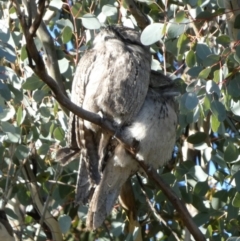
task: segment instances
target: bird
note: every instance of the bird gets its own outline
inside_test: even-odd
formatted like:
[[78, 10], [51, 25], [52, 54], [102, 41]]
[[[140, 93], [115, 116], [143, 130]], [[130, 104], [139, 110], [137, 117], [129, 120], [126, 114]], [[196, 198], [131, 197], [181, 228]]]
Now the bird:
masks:
[[[103, 119], [110, 120], [118, 131], [125, 125], [130, 124], [141, 108], [145, 100], [150, 82], [151, 60], [152, 59], [149, 47], [143, 45], [140, 40], [140, 32], [136, 30], [117, 25], [112, 25], [102, 29], [96, 36], [91, 48], [87, 50], [81, 58], [76, 69], [72, 85], [71, 96], [71, 101], [84, 109], [101, 115]], [[73, 159], [80, 156], [75, 202], [80, 204], [88, 201], [89, 195], [94, 186], [99, 184], [106, 154], [106, 150], [112, 138], [112, 134], [96, 125], [80, 118], [74, 114], [70, 113], [68, 125], [67, 146], [59, 150], [56, 157], [64, 164], [66, 164]]]
[[146, 98], [142, 107], [139, 112], [130, 125], [127, 125], [122, 129], [121, 134], [126, 140], [134, 140], [139, 143], [139, 147], [135, 157], [125, 149], [124, 143], [121, 143], [115, 139], [112, 139], [112, 143], [109, 144], [110, 148], [107, 157], [106, 165], [103, 171], [100, 183], [96, 187], [94, 193], [90, 202], [87, 217], [86, 225], [88, 229], [93, 230], [101, 226], [105, 219], [111, 211], [116, 201], [125, 182], [134, 174], [138, 172], [143, 172], [135, 159], [142, 161], [151, 167], [156, 169], [170, 159], [176, 139], [176, 127], [178, 122], [177, 115], [177, 105], [173, 97], [179, 93], [175, 91], [173, 82], [167, 77], [163, 75], [160, 75], [161, 78], [158, 84], [153, 80], [150, 86]]

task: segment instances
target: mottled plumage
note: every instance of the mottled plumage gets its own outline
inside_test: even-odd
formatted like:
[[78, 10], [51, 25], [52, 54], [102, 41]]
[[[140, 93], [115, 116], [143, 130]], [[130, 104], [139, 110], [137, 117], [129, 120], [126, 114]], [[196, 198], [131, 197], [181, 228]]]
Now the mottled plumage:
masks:
[[[100, 31], [93, 41], [93, 47], [85, 52], [79, 63], [73, 80], [71, 100], [79, 106], [89, 111], [100, 114], [120, 127], [131, 122], [139, 111], [145, 99], [149, 84], [151, 65], [151, 55], [148, 47], [143, 46], [140, 41], [140, 35], [138, 31], [118, 26], [110, 26]], [[69, 123], [68, 146], [61, 154], [68, 153], [65, 157], [60, 159], [66, 163], [68, 158], [74, 157], [78, 154], [81, 154], [81, 163], [78, 174], [88, 172], [88, 175], [84, 174], [85, 178], [78, 176], [76, 203], [86, 202], [89, 191], [93, 185], [100, 183], [100, 174], [99, 172], [102, 168], [102, 161], [105, 156], [105, 150], [112, 136], [106, 131], [101, 129], [97, 126], [70, 113]]]
[[[148, 93], [143, 106], [138, 114], [134, 119], [131, 125], [125, 127], [122, 131], [122, 135], [126, 138], [132, 140], [134, 139], [139, 142], [139, 150], [136, 157], [154, 168], [157, 168], [165, 163], [171, 156], [176, 136], [177, 115], [174, 101], [172, 97], [171, 86], [165, 84], [164, 88], [149, 89]], [[101, 181], [96, 188], [89, 208], [87, 222], [87, 227], [90, 229], [95, 229], [99, 227], [110, 212], [120, 192], [121, 188], [130, 176], [141, 169], [135, 159], [125, 149], [123, 144], [118, 143], [115, 149], [108, 159], [102, 177]], [[166, 76], [162, 81], [166, 81]], [[169, 86], [167, 90], [165, 88]]]

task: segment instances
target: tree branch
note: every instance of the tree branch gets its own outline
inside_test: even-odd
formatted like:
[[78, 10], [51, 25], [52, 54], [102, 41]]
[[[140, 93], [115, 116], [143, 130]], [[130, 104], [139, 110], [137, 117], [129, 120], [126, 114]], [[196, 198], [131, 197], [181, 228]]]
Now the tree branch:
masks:
[[137, 6], [134, 0], [123, 0], [123, 4], [126, 4], [128, 9], [134, 17], [136, 19], [137, 23], [140, 28], [140, 29], [144, 30], [143, 29], [150, 24], [150, 21], [147, 16], [143, 13], [141, 11]]
[[[27, 26], [24, 20], [24, 16], [22, 14], [18, 5], [17, 0], [13, 0], [13, 3], [17, 12], [26, 40], [27, 47], [31, 57], [35, 62], [36, 66], [33, 71], [49, 86], [52, 91], [55, 98], [60, 104], [68, 109], [78, 116], [93, 123], [98, 125], [109, 132], [125, 144], [127, 149], [136, 157], [137, 149], [134, 145], [134, 140], [124, 139], [121, 135], [121, 133], [117, 132], [117, 127], [112, 125], [112, 123], [107, 120], [102, 118], [98, 115], [85, 110], [79, 107], [70, 101], [63, 92], [59, 86], [54, 80], [51, 76], [49, 76], [45, 68], [44, 62], [38, 52], [33, 40], [33, 35], [30, 34]], [[144, 169], [148, 176], [148, 177], [152, 179], [163, 192], [173, 205], [179, 213], [182, 218], [182, 220], [191, 233], [197, 241], [201, 241], [205, 240], [203, 235], [193, 221], [188, 211], [182, 202], [166, 183], [163, 180], [157, 173], [156, 170], [152, 169], [148, 166], [142, 161], [139, 161], [140, 166]], [[35, 32], [37, 24], [36, 24], [31, 26], [33, 27], [32, 31]]]

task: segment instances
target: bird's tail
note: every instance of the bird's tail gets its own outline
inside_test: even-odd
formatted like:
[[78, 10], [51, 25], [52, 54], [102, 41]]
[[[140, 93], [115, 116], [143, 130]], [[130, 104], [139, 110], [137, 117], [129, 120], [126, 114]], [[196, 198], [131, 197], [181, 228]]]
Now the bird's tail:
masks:
[[103, 172], [102, 178], [99, 184], [96, 188], [93, 195], [92, 199], [90, 203], [87, 219], [87, 227], [90, 229], [95, 229], [100, 226], [111, 211], [119, 195], [122, 185], [126, 182], [128, 178], [131, 174], [132, 170], [129, 166], [121, 166], [116, 163], [116, 155], [115, 155], [109, 159], [105, 168]]

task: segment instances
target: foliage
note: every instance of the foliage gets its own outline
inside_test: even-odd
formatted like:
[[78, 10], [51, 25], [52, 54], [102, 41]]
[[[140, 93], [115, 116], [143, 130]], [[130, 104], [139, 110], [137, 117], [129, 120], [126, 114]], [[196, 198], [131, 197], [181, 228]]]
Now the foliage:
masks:
[[[161, 2], [145, 0], [139, 2], [138, 7], [151, 19], [151, 24], [145, 28], [141, 36], [141, 42], [150, 46], [153, 54], [152, 69], [167, 71], [179, 84], [181, 94], [178, 98], [179, 106], [179, 118], [178, 139], [171, 164], [158, 170], [164, 179], [189, 207], [195, 223], [200, 227], [206, 238], [213, 240], [224, 240], [230, 236], [239, 236], [240, 180], [239, 137], [240, 103], [239, 65], [240, 61], [240, 33], [236, 42], [228, 35], [223, 1], [186, 0], [180, 1], [169, 1], [167, 7]], [[40, 194], [44, 201], [49, 200], [47, 207], [57, 219], [65, 240], [109, 240], [110, 233], [114, 240], [135, 240], [136, 235], [132, 236], [124, 233], [126, 215], [118, 204], [106, 222], [109, 232], [102, 228], [93, 233], [85, 230], [84, 222], [86, 217], [87, 207], [83, 206], [78, 208], [74, 206], [74, 188], [78, 166], [77, 160], [63, 168], [59, 175], [59, 164], [54, 161], [57, 148], [66, 145], [65, 134], [67, 130], [67, 115], [55, 100], [49, 89], [34, 73], [30, 67], [24, 38], [15, 9], [8, 1], [1, 1], [0, 16], [0, 150], [2, 158], [0, 164], [1, 176], [0, 183], [2, 200], [9, 203], [6, 210], [12, 221], [18, 221], [16, 207], [12, 212], [9, 200], [17, 200], [24, 206], [25, 218], [14, 228], [22, 231], [23, 240], [28, 237], [33, 238], [37, 229], [36, 220], [31, 213], [33, 209], [31, 198], [22, 169], [27, 157], [32, 153], [32, 142], [38, 152], [34, 155], [36, 167], [36, 176]], [[102, 26], [121, 22], [124, 26], [138, 28], [135, 19], [125, 8], [128, 3], [109, 0], [96, 1], [66, 2], [52, 0], [46, 8], [44, 19], [54, 42], [64, 86], [69, 95], [76, 64], [83, 53], [90, 45], [95, 32]], [[141, 229], [135, 232], [142, 232], [143, 240], [148, 240], [152, 237], [156, 240], [168, 240], [183, 239], [186, 234], [183, 223], [171, 204], [150, 180], [143, 179], [143, 186], [148, 198], [155, 208], [155, 214], [150, 209], [136, 177], [132, 179]], [[45, 57], [44, 46], [36, 35], [35, 42], [42, 57]], [[39, 240], [47, 240], [43, 229], [40, 233]], [[154, 215], [160, 215], [165, 222], [159, 222]], [[234, 26], [239, 29], [239, 14]]]

